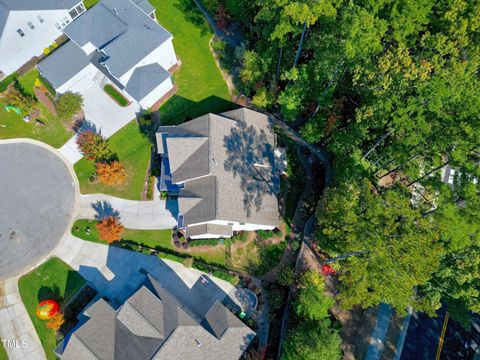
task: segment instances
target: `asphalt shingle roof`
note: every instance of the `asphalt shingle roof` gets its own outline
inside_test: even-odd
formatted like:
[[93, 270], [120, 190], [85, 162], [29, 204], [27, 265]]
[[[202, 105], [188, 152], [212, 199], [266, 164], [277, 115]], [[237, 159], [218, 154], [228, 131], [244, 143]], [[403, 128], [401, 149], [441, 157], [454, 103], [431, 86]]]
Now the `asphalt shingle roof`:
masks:
[[196, 320], [183, 309], [179, 300], [149, 275], [137, 292], [133, 295], [116, 311], [101, 298], [84, 312], [89, 318], [68, 336], [63, 347], [63, 353], [59, 355], [62, 360], [92, 359], [111, 360], [190, 359], [238, 359], [256, 334], [245, 325], [220, 303], [216, 302], [207, 313], [204, 320]]
[[[272, 226], [277, 226], [279, 219], [277, 196], [279, 180], [279, 173], [274, 153], [274, 135], [267, 115], [243, 108], [219, 115], [209, 114], [187, 122], [175, 128], [169, 127], [159, 127], [161, 145], [158, 150], [167, 154], [170, 166], [174, 183], [185, 182], [185, 187], [181, 190], [179, 200], [179, 211], [184, 217], [184, 225], [190, 225], [215, 220], [232, 221]], [[203, 148], [193, 146], [199, 137], [208, 139]], [[195, 229], [194, 233], [197, 234], [199, 229]], [[182, 142], [178, 137], [184, 137]], [[186, 145], [191, 140], [191, 146]]]
[[170, 77], [170, 73], [157, 63], [141, 66], [135, 69], [126, 86], [125, 89], [135, 100], [140, 101], [166, 80]]
[[74, 42], [68, 41], [53, 53], [36, 65], [44, 77], [46, 77], [51, 84], [56, 88], [58, 88], [91, 63], [91, 57], [86, 55]]

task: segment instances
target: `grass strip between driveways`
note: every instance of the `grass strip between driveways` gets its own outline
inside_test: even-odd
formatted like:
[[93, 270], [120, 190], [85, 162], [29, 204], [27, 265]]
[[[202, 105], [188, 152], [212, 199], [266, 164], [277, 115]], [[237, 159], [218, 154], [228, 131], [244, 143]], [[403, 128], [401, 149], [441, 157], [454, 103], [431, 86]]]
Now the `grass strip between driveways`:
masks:
[[39, 319], [36, 315], [36, 308], [40, 301], [53, 298], [59, 302], [61, 308], [72, 296], [76, 294], [85, 283], [84, 278], [77, 272], [61, 260], [57, 258], [52, 258], [29, 273], [21, 277], [18, 284], [21, 297], [24, 304], [36, 330], [46, 354], [47, 358], [53, 360], [57, 358], [54, 354], [54, 350], [57, 344], [55, 331], [47, 328], [45, 321]]
[[0, 343], [0, 360], [8, 360], [8, 357], [5, 349], [3, 345], [3, 344]]
[[128, 100], [110, 84], [106, 84], [104, 87], [104, 91], [116, 102], [120, 105], [120, 106], [125, 107], [129, 104]]
[[119, 161], [124, 165], [126, 172], [126, 179], [124, 183], [120, 185], [111, 186], [103, 184], [99, 182], [91, 182], [90, 178], [95, 172], [95, 165], [93, 161], [83, 158], [74, 165], [74, 169], [79, 181], [81, 194], [101, 193], [132, 200], [141, 200], [141, 195], [143, 191], [145, 177], [150, 157], [151, 147], [152, 146], [147, 136], [141, 132], [135, 119], [121, 129], [111, 137], [109, 139], [110, 147], [118, 156]]

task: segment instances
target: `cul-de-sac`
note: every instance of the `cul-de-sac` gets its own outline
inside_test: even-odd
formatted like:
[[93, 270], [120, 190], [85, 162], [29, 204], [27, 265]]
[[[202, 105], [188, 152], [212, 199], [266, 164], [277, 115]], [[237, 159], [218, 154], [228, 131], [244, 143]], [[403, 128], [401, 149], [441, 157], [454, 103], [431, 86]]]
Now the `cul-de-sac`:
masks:
[[474, 0], [0, 0], [0, 360], [235, 360], [239, 359], [312, 360], [480, 360], [480, 5]]

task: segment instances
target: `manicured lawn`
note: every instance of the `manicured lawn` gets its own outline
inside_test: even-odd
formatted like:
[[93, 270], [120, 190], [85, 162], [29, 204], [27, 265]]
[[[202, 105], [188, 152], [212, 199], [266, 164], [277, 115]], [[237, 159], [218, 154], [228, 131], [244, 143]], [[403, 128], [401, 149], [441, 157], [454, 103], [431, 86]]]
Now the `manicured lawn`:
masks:
[[205, 19], [192, 0], [150, 0], [151, 4], [157, 9], [156, 14], [159, 23], [174, 35], [173, 42], [177, 56], [181, 59], [182, 64], [178, 72], [174, 74], [174, 82], [178, 88], [177, 93], [166, 103], [160, 108], [161, 120], [162, 124], [179, 124], [189, 118], [193, 118], [209, 112], [216, 113], [230, 109], [234, 106], [231, 102], [227, 86], [219, 70], [209, 49], [209, 42], [213, 34]]
[[[219, 246], [201, 251], [191, 247], [187, 252], [181, 249], [177, 249], [171, 242], [171, 230], [147, 230], [125, 229], [123, 235], [123, 239], [134, 242], [140, 245], [144, 245], [153, 248], [157, 247], [181, 254], [187, 254], [196, 258], [200, 258], [206, 262], [219, 264], [225, 266], [226, 264], [225, 246]], [[100, 240], [98, 232], [96, 228], [96, 221], [84, 219], [81, 219], [76, 221], [72, 228], [72, 234], [82, 239], [103, 244], [107, 244], [107, 242]], [[85, 233], [85, 229], [90, 226], [90, 234]]]
[[55, 331], [46, 328], [45, 323], [36, 316], [36, 308], [39, 302], [46, 299], [53, 298], [59, 301], [62, 307], [70, 298], [78, 292], [81, 287], [85, 284], [85, 280], [79, 274], [58, 258], [52, 258], [36, 269], [20, 278], [19, 283], [19, 288], [22, 300], [33, 323], [44, 349], [48, 359], [57, 359], [53, 352], [57, 344]]
[[87, 9], [91, 7], [96, 4], [99, 0], [84, 0], [83, 2], [84, 4]]
[[0, 345], [0, 360], [8, 360], [7, 354], [5, 349], [1, 343]]
[[127, 99], [111, 85], [109, 84], [108, 84], [104, 86], [104, 91], [115, 101], [121, 106], [124, 107], [128, 105], [129, 103]]
[[79, 180], [81, 192], [85, 194], [96, 193], [102, 193], [127, 199], [136, 200], [140, 200], [143, 191], [144, 181], [150, 157], [151, 144], [148, 138], [144, 134], [140, 132], [137, 122], [136, 123], [135, 119], [109, 138], [109, 142], [112, 149], [118, 156], [120, 162], [124, 165], [127, 175], [125, 183], [115, 186], [109, 186], [98, 182], [92, 183], [90, 180], [91, 175], [95, 173], [95, 167], [94, 162], [83, 158], [74, 165], [74, 169]]
[[[5, 103], [0, 100], [0, 139], [21, 138], [30, 138], [44, 142], [54, 147], [58, 148], [67, 142], [69, 138], [73, 136], [72, 132], [68, 130], [63, 121], [49, 112], [43, 104], [39, 103], [36, 105], [42, 112], [41, 119], [47, 126], [41, 126], [32, 121], [28, 123], [23, 121], [24, 115], [17, 115], [14, 111], [7, 112], [4, 108]], [[38, 77], [38, 71], [35, 68], [23, 76], [17, 79], [28, 94], [34, 95], [33, 91], [35, 79]]]

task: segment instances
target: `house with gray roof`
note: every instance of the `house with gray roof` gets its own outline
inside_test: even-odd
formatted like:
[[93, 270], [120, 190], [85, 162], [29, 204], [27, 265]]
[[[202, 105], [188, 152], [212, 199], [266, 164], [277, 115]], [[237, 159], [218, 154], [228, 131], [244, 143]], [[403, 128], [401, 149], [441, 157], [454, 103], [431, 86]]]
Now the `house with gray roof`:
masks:
[[208, 114], [176, 126], [160, 126], [156, 135], [157, 148], [162, 160], [160, 189], [178, 197], [178, 225], [190, 239], [231, 237], [235, 231], [269, 229], [274, 229], [279, 223], [279, 214], [277, 196], [280, 189], [280, 177], [284, 164], [284, 150], [276, 147], [276, 140], [269, 117], [258, 112], [244, 108], [219, 114]]
[[240, 358], [255, 336], [254, 332], [234, 315], [221, 303], [217, 300], [205, 314], [199, 314], [183, 304], [161, 284], [149, 275], [137, 291], [122, 305], [116, 309], [102, 298], [98, 300], [86, 309], [80, 322], [56, 349], [56, 355], [63, 360], [81, 360], [85, 359], [108, 360], [145, 360], [178, 359], [232, 360]]
[[83, 93], [93, 86], [103, 87], [107, 84], [112, 85], [128, 99], [139, 104], [142, 108], [147, 109], [174, 90], [170, 71], [178, 64], [172, 41], [173, 36], [156, 21], [155, 8], [146, 0], [102, 0], [64, 28], [63, 32], [70, 40], [37, 65], [40, 72], [60, 94], [69, 91]]
[[74, 20], [81, 14], [85, 12], [85, 7], [82, 0], [0, 0], [0, 79], [16, 71], [33, 57], [42, 55], [45, 48], [47, 48], [58, 38], [62, 35], [62, 29]]

